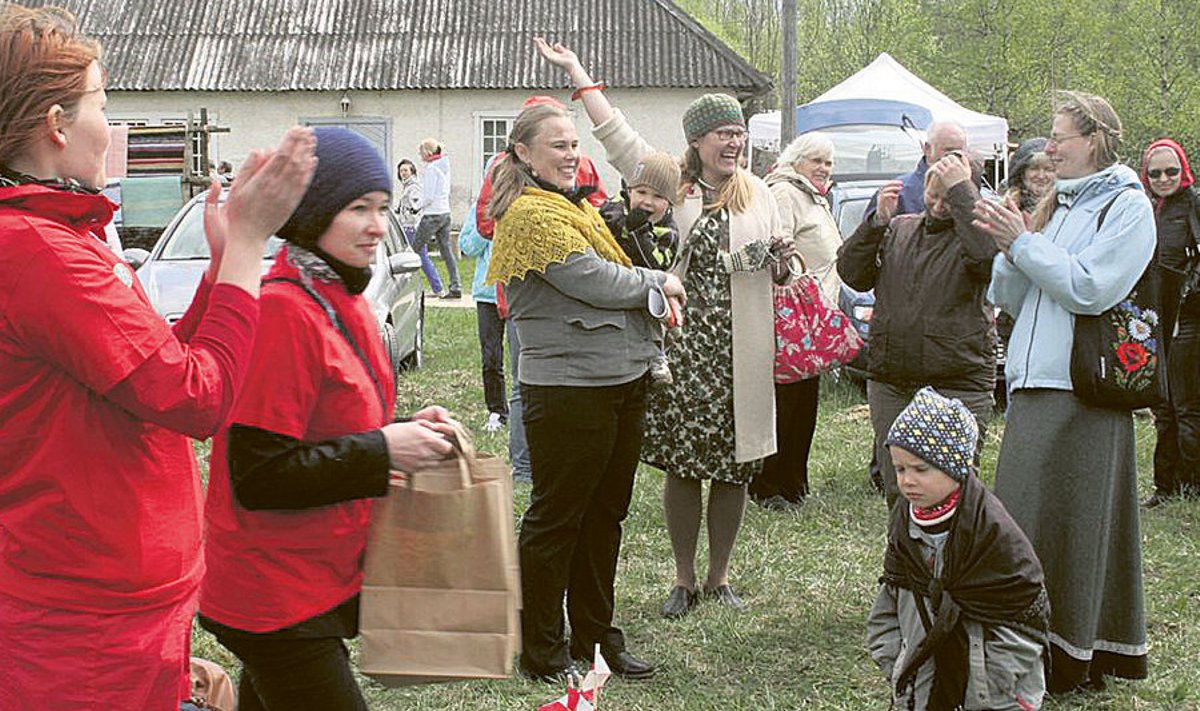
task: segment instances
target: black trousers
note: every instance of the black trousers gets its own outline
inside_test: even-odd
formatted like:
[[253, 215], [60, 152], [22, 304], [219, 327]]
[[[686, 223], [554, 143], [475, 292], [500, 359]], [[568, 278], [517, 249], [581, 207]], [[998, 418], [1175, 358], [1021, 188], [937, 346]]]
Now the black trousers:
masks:
[[787, 384], [775, 384], [777, 453], [764, 460], [761, 471], [752, 481], [749, 488], [750, 495], [759, 500], [778, 495], [793, 503], [801, 502], [809, 494], [808, 475], [808, 460], [815, 430], [819, 399], [819, 376]]
[[240, 711], [369, 711], [351, 669], [348, 651], [340, 637], [296, 637], [288, 632], [256, 634], [227, 627], [201, 617], [201, 625], [213, 633], [219, 642], [237, 656], [243, 666], [238, 689], [238, 707]]
[[490, 413], [497, 413], [506, 417], [508, 413], [507, 397], [504, 379], [504, 339], [505, 325], [499, 314], [496, 304], [476, 300], [478, 334], [481, 351], [482, 368], [485, 402]]
[[[521, 666], [533, 674], [553, 673], [569, 665], [572, 650], [576, 656], [590, 655], [594, 644], [600, 643], [606, 655], [625, 650], [624, 633], [613, 625], [614, 583], [624, 519], [628, 512], [643, 434], [646, 386], [644, 377], [630, 383], [606, 387], [547, 387], [520, 383], [523, 415], [532, 468], [531, 502], [521, 521], [519, 548], [523, 601]], [[563, 594], [571, 627], [570, 650], [564, 635]]]
[[1154, 480], [1156, 493], [1174, 495], [1183, 493], [1200, 494], [1200, 296], [1188, 298], [1181, 310], [1178, 321], [1178, 333], [1169, 339], [1165, 339], [1169, 400], [1154, 409], [1157, 437], [1154, 455]]

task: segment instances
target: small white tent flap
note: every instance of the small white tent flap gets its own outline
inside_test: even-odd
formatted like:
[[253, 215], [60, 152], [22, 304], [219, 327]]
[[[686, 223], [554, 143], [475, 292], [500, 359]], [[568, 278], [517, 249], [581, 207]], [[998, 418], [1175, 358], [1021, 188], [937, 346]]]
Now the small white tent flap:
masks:
[[966, 127], [970, 148], [984, 155], [1004, 155], [1004, 147], [1007, 142], [1008, 126], [1006, 119], [970, 110], [960, 105], [912, 73], [885, 52], [861, 70], [816, 98], [811, 103], [850, 99], [887, 99], [914, 103], [929, 109], [935, 121], [955, 121]]

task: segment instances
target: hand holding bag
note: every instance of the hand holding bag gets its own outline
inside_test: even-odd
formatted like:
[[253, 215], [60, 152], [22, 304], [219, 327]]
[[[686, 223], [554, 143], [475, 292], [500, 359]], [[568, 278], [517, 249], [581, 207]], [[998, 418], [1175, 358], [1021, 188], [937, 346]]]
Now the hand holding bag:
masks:
[[849, 318], [827, 300], [821, 290], [819, 280], [809, 272], [802, 271], [790, 284], [774, 286], [775, 333], [776, 337], [775, 382], [779, 384], [786, 384], [817, 376], [839, 365], [852, 361], [861, 349], [862, 341]]
[[367, 675], [389, 686], [510, 676], [512, 659], [519, 650], [519, 578], [513, 517], [511, 470], [499, 459], [474, 452], [468, 433], [458, 430], [456, 456], [432, 468], [412, 473], [404, 482], [392, 485], [386, 498], [374, 505], [365, 559], [360, 612], [361, 654], [359, 668]]

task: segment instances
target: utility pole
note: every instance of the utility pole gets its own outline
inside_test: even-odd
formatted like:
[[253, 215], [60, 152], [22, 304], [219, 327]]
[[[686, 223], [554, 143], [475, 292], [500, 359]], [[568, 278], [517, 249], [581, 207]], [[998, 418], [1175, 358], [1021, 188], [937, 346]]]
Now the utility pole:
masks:
[[796, 131], [795, 121], [797, 62], [796, 54], [797, 40], [796, 36], [797, 14], [796, 0], [782, 0], [781, 27], [782, 47], [781, 76], [781, 98], [780, 151], [794, 138]]

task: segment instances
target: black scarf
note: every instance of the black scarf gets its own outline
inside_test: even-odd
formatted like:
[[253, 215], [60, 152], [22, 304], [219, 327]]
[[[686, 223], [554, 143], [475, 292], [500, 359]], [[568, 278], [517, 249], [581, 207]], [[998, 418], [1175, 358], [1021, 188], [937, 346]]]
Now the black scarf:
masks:
[[924, 223], [926, 234], [933, 234], [947, 230], [952, 229], [954, 225], [954, 221], [952, 217], [944, 217], [940, 218], [934, 217], [927, 212], [924, 218]]
[[100, 190], [87, 187], [78, 181], [70, 178], [63, 178], [41, 179], [13, 170], [5, 165], [0, 165], [0, 187], [14, 187], [22, 185], [34, 184], [62, 191], [80, 194], [95, 195], [100, 194]]
[[[909, 503], [903, 502], [892, 510], [887, 551], [882, 582], [912, 591], [927, 634], [899, 675], [895, 691], [898, 697], [910, 691], [910, 705], [917, 671], [931, 656], [935, 662], [935, 675], [928, 707], [930, 711], [950, 711], [961, 708], [964, 701], [969, 663], [965, 619], [990, 625], [1011, 627], [1045, 643], [1049, 621], [1049, 605], [1042, 568], [1030, 543], [998, 501], [974, 475], [967, 477], [945, 544], [942, 574], [936, 579], [927, 567], [921, 544], [909, 535]], [[936, 618], [929, 621], [925, 613], [924, 600], [928, 599]]]
[[577, 204], [591, 195], [598, 189], [593, 185], [588, 185], [576, 186], [570, 189], [564, 189], [558, 186], [530, 173], [525, 173], [536, 187], [551, 192], [562, 195], [573, 204]]
[[1027, 213], [1032, 214], [1036, 209], [1042, 198], [1023, 188], [1019, 192], [1019, 206], [1021, 211]]
[[351, 295], [358, 295], [364, 292], [373, 273], [370, 267], [354, 267], [336, 259], [315, 245], [303, 246], [290, 242], [288, 255], [299, 270], [308, 272], [314, 276], [329, 281], [340, 281]]

